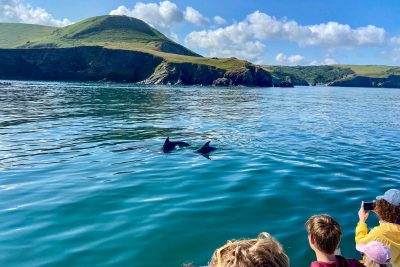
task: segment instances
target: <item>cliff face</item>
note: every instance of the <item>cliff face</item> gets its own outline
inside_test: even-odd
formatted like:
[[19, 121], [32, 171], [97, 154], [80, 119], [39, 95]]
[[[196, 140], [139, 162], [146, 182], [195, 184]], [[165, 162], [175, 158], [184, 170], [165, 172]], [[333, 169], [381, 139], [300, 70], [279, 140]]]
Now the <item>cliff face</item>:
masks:
[[172, 63], [164, 62], [159, 65], [151, 76], [141, 83], [148, 84], [167, 84], [198, 85], [210, 85], [215, 80], [224, 75], [224, 71], [220, 69], [211, 66], [195, 64], [191, 63]]
[[147, 84], [181, 84], [185, 85], [246, 86], [263, 86], [267, 87], [272, 85], [271, 75], [266, 71], [249, 63], [242, 67], [229, 71], [208, 65], [198, 64], [189, 62], [179, 63], [166, 62], [164, 58], [144, 52], [125, 50], [117, 50], [100, 47], [84, 47], [64, 48], [24, 49], [0, 49], [0, 79], [15, 79], [81, 81], [104, 81], [127, 82], [139, 82]]
[[76, 48], [61, 48], [33, 49], [0, 49], [0, 79], [64, 80], [83, 81], [98, 81], [102, 80], [115, 81], [137, 82], [146, 79], [162, 61], [162, 58], [149, 54], [133, 51], [116, 50], [106, 49], [99, 47], [78, 47]]
[[390, 75], [390, 76], [383, 78], [375, 78], [359, 76], [350, 79], [335, 81], [327, 85], [332, 86], [353, 87], [373, 87], [394, 88], [400, 88], [400, 76], [396, 75]]
[[274, 85], [280, 86], [281, 82], [288, 82], [294, 85], [308, 86], [309, 85], [324, 85], [342, 79], [356, 75], [350, 68], [333, 66], [269, 66], [265, 68], [271, 71], [273, 78]]
[[165, 62], [158, 66], [155, 72], [147, 79], [142, 83], [149, 84], [172, 84], [195, 85], [233, 86], [251, 86], [270, 87], [272, 84], [272, 79], [270, 74], [264, 70], [251, 64], [249, 64], [244, 67], [231, 71], [226, 71], [212, 66], [189, 63], [169, 63]]
[[245, 66], [236, 70], [230, 71], [225, 73], [224, 77], [230, 81], [232, 85], [238, 85], [257, 86], [268, 87], [272, 86], [272, 76], [266, 71], [260, 67], [256, 66], [252, 64], [246, 64]]

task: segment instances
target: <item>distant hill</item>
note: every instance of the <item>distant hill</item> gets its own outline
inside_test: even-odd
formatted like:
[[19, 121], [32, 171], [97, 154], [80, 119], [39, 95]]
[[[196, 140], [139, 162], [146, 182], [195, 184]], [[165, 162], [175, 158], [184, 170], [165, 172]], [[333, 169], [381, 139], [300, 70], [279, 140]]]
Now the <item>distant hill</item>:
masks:
[[273, 78], [273, 83], [278, 84], [283, 81], [287, 81], [295, 85], [320, 85], [333, 86], [356, 87], [379, 87], [400, 88], [400, 67], [392, 66], [366, 65], [327, 65], [323, 66], [264, 66], [264, 69], [270, 72]]
[[45, 37], [49, 35], [57, 29], [57, 28], [47, 26], [35, 25], [31, 24], [9, 23], [0, 23], [0, 48], [15, 48], [22, 45], [26, 44], [26, 42], [40, 39]]
[[373, 78], [386, 78], [392, 75], [400, 75], [400, 67], [396, 66], [373, 65], [334, 65], [335, 67], [344, 68], [348, 68], [352, 70], [357, 76], [365, 76]]

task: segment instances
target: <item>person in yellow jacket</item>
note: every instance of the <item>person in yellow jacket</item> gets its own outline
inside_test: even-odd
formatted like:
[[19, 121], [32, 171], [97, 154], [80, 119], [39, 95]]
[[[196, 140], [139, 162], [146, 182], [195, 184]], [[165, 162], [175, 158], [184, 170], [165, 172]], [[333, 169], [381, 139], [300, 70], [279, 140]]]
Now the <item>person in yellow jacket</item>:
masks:
[[379, 217], [379, 226], [375, 227], [369, 231], [367, 226], [366, 221], [369, 216], [369, 212], [364, 210], [363, 202], [358, 213], [359, 219], [355, 232], [355, 237], [356, 245], [367, 244], [372, 241], [378, 241], [384, 243], [389, 248], [392, 255], [391, 263], [393, 267], [400, 267], [400, 190], [394, 189], [390, 189], [382, 196], [377, 196], [373, 211]]

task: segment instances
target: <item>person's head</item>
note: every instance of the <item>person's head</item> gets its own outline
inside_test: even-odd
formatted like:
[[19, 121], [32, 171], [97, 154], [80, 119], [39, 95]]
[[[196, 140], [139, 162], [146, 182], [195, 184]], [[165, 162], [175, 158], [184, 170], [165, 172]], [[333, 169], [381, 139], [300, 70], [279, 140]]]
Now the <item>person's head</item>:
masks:
[[378, 216], [380, 220], [391, 223], [399, 223], [400, 221], [400, 190], [395, 189], [391, 189], [387, 191], [386, 191], [384, 195], [382, 196], [378, 196], [374, 206], [374, 211]]
[[306, 227], [308, 234], [309, 243], [311, 247], [314, 251], [319, 251], [325, 254], [333, 255], [338, 246], [341, 239], [342, 233], [340, 225], [333, 218], [328, 215], [316, 215], [311, 217], [310, 217], [306, 223]]
[[219, 248], [213, 253], [209, 266], [212, 267], [275, 267], [289, 267], [289, 258], [285, 253], [281, 244], [267, 233], [264, 232], [259, 234], [258, 238], [254, 239], [232, 240], [228, 241], [225, 245]]
[[356, 246], [356, 249], [363, 255], [364, 265], [368, 267], [373, 267], [390, 266], [391, 255], [390, 251], [386, 245], [380, 242], [376, 241], [372, 241], [367, 244], [360, 244]]

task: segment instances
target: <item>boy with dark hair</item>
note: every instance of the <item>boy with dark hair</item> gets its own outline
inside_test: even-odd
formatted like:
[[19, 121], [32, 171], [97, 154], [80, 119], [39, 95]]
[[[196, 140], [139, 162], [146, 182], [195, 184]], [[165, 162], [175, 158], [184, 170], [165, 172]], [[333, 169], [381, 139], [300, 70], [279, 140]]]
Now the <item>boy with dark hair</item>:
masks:
[[308, 234], [308, 238], [310, 246], [314, 251], [316, 255], [317, 261], [311, 262], [311, 267], [342, 267], [346, 266], [350, 267], [365, 266], [358, 261], [354, 259], [347, 259], [339, 255], [335, 255], [335, 250], [337, 249], [341, 239], [342, 233], [340, 226], [333, 218], [327, 215], [317, 215], [310, 217], [306, 223], [306, 227]]

